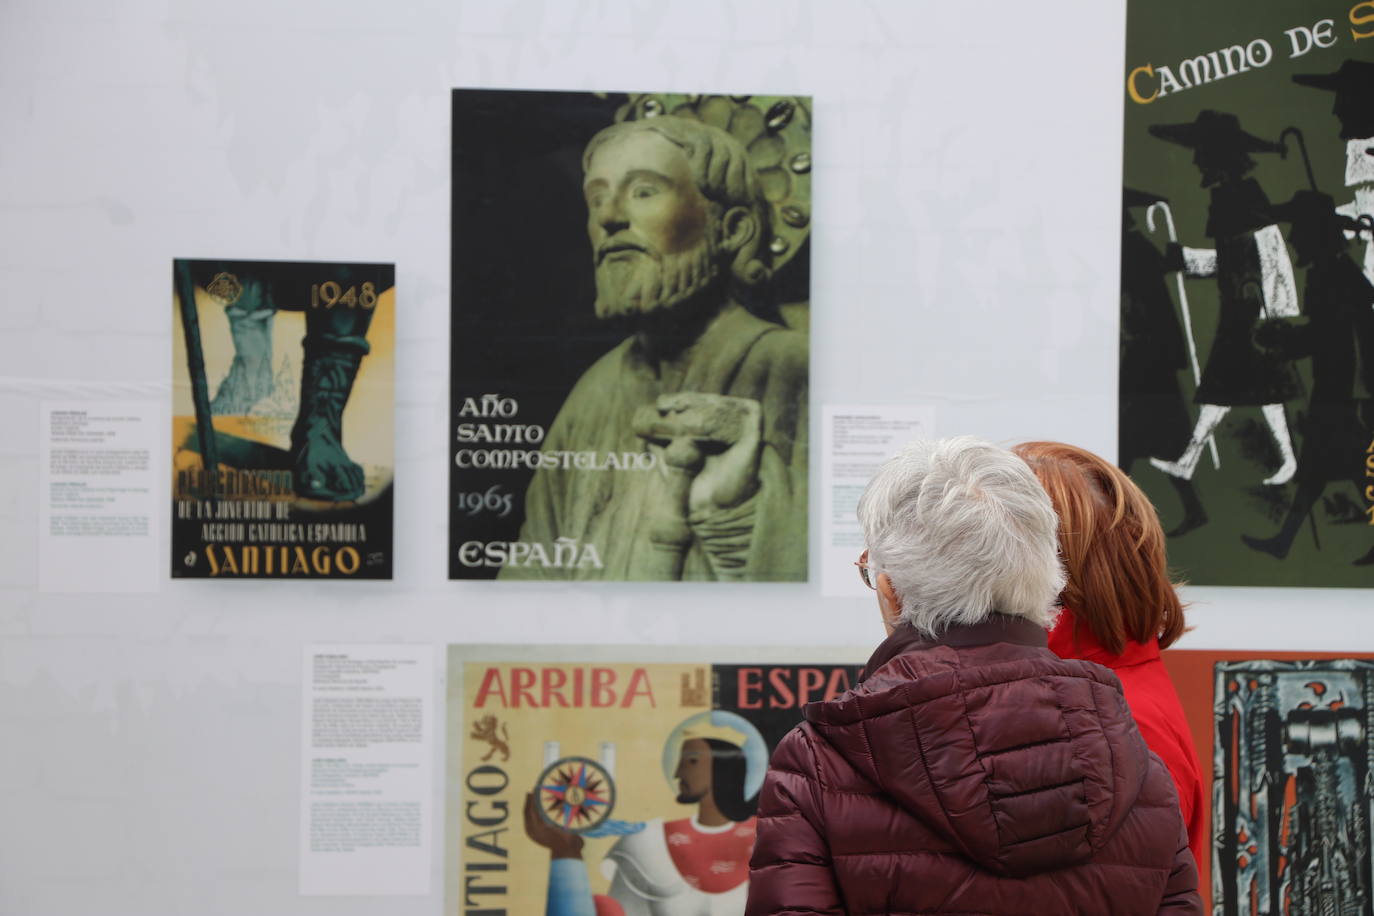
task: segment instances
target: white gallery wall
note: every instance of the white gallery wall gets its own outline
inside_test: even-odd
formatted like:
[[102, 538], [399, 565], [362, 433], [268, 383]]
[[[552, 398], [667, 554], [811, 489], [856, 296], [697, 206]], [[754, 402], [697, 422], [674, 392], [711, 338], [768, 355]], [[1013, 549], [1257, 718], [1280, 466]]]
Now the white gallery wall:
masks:
[[[930, 406], [938, 435], [971, 433], [1009, 444], [1027, 438], [1061, 439], [1115, 454], [1124, 3], [1119, 0], [808, 2], [785, 0], [302, 2], [175, 0], [0, 0], [0, 447], [0, 914], [437, 914], [441, 909], [440, 856], [428, 898], [302, 897], [296, 893], [302, 644], [352, 642], [850, 646], [876, 644], [881, 633], [870, 601], [822, 598], [818, 584], [819, 461], [813, 461], [812, 584], [558, 585], [446, 581], [450, 89], [469, 87], [811, 94], [815, 101], [812, 338], [813, 438], [825, 403]], [[177, 257], [395, 262], [397, 266], [396, 574], [394, 582], [170, 581], [165, 513], [148, 561], [149, 591], [124, 594], [40, 591], [37, 577], [39, 404], [52, 400], [152, 400], [166, 413], [171, 378], [171, 260]], [[1193, 629], [1181, 647], [1374, 651], [1370, 591], [1188, 588]], [[83, 588], [110, 574], [96, 561], [81, 575]]]

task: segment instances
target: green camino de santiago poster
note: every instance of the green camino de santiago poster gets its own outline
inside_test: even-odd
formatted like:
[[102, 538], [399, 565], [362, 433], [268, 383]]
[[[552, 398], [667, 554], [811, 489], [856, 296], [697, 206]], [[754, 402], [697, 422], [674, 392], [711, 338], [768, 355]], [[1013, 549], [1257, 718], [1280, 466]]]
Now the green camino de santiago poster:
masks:
[[1155, 501], [1168, 534], [1171, 563], [1192, 583], [1212, 585], [1374, 586], [1374, 214], [1374, 3], [1330, 0], [1291, 4], [1130, 0], [1122, 94], [1125, 112], [1118, 461]]

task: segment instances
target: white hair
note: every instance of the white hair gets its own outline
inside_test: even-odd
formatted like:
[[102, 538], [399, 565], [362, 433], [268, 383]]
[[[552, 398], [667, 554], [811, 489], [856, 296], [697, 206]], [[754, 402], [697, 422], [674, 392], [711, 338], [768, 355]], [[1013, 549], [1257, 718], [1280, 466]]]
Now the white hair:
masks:
[[881, 466], [859, 500], [858, 514], [866, 539], [870, 564], [889, 578], [899, 600], [901, 619], [926, 636], [937, 637], [949, 626], [976, 624], [995, 612], [1024, 617], [1046, 627], [1053, 625], [1065, 576], [1058, 554], [1057, 517], [1049, 497], [1029, 466], [1015, 454], [970, 436], [913, 442]]

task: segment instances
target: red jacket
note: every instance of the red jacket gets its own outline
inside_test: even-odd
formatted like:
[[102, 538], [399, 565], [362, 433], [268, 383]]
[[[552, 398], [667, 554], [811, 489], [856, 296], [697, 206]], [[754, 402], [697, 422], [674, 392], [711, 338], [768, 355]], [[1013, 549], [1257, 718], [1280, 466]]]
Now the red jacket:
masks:
[[1148, 747], [1164, 761], [1175, 783], [1191, 851], [1198, 863], [1207, 838], [1206, 815], [1198, 758], [1190, 729], [1176, 691], [1161, 657], [1157, 638], [1143, 644], [1129, 640], [1120, 655], [1113, 655], [1101, 645], [1085, 626], [1078, 627], [1075, 639], [1073, 614], [1067, 608], [1049, 635], [1049, 648], [1062, 658], [1085, 659], [1110, 668], [1120, 680], [1127, 703], [1138, 728]]
[[952, 629], [936, 644], [903, 627], [879, 647], [858, 686], [833, 701], [807, 705], [804, 723], [778, 743], [762, 792], [747, 914], [801, 914], [1016, 914], [1202, 914], [1195, 869], [1169, 774], [1140, 739], [1112, 673], [1089, 662], [1057, 659], [1046, 647], [1046, 631], [1024, 619], [996, 615], [983, 625]]

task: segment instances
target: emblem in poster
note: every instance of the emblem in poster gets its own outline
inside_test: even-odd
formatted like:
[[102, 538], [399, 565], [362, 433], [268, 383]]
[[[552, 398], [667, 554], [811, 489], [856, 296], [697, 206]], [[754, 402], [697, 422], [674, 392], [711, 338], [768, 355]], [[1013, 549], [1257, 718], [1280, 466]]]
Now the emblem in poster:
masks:
[[392, 565], [394, 269], [391, 265], [304, 262], [175, 260], [174, 271], [172, 576], [183, 578], [391, 578]]
[[1374, 3], [1337, 0], [1259, 6], [1236, 0], [1199, 7], [1183, 0], [1129, 0], [1127, 20], [1118, 460], [1160, 508], [1170, 537], [1170, 558], [1195, 585], [1374, 586], [1374, 179], [1374, 40]]
[[450, 480], [450, 574], [451, 578], [800, 581], [807, 575], [809, 233], [811, 226], [811, 105], [804, 97], [456, 90], [453, 97], [452, 356]]
[[860, 666], [777, 661], [779, 652], [760, 650], [754, 662], [712, 662], [710, 650], [676, 650], [678, 661], [481, 661], [470, 647], [450, 647], [449, 672], [448, 860], [445, 867], [449, 912], [562, 916], [592, 913], [743, 913], [748, 889], [748, 864], [754, 842], [757, 799], [772, 748], [800, 719], [804, 703], [837, 697], [856, 681]]
[[1370, 829], [1374, 798], [1374, 659], [1331, 660], [1222, 662], [1216, 665], [1213, 800], [1213, 897], [1217, 914], [1373, 913]]

